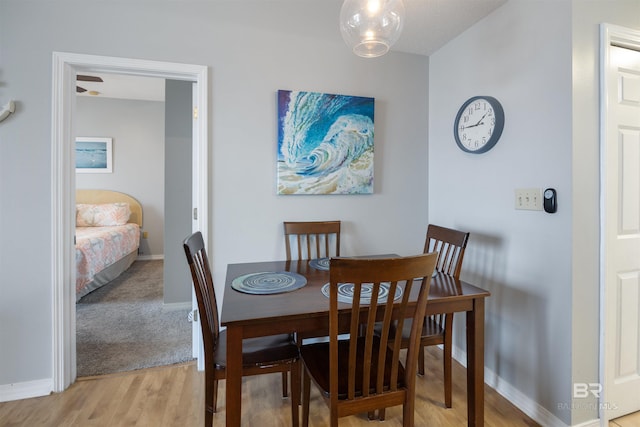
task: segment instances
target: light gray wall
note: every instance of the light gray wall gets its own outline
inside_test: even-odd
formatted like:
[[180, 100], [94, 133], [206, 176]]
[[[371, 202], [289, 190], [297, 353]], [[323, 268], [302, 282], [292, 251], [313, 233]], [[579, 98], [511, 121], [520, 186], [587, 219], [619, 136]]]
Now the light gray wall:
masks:
[[[284, 258], [282, 221], [302, 219], [340, 219], [344, 221], [343, 254], [386, 253], [412, 254], [421, 251], [427, 222], [427, 98], [428, 59], [422, 56], [392, 53], [374, 61], [357, 58], [346, 48], [337, 30], [334, 39], [316, 38], [312, 32], [292, 37], [285, 32], [290, 26], [287, 3], [258, 1], [172, 2], [101, 2], [0, 0], [0, 99], [16, 98], [18, 111], [0, 125], [0, 365], [0, 386], [46, 380], [52, 378], [52, 301], [51, 124], [51, 68], [53, 51], [148, 59], [210, 66], [210, 169], [210, 250], [217, 289], [223, 288], [227, 263]], [[376, 103], [375, 134], [375, 195], [364, 196], [277, 196], [275, 191], [276, 149], [276, 90], [293, 89], [375, 97]], [[296, 2], [308, 15], [331, 22], [339, 13], [339, 1], [326, 17], [325, 2]]]
[[[472, 231], [461, 276], [490, 290], [486, 315], [486, 350], [487, 382], [503, 392], [543, 406], [526, 408], [547, 426], [560, 420], [572, 426], [599, 418], [597, 399], [572, 400], [573, 382], [598, 382], [599, 286], [599, 113], [598, 100], [599, 22], [608, 22], [640, 29], [640, 1], [537, 1], [511, 1], [430, 57], [429, 220]], [[506, 123], [502, 138], [493, 150], [483, 155], [466, 154], [457, 149], [451, 136], [453, 119], [460, 104], [469, 97], [482, 94], [496, 96], [505, 108]], [[514, 210], [514, 188], [554, 188], [558, 189], [559, 207], [557, 214]], [[455, 344], [464, 351], [463, 318], [456, 319]], [[453, 169], [461, 173], [449, 174], [446, 187], [440, 178]]]
[[[430, 57], [429, 104], [429, 221], [471, 231], [462, 277], [491, 291], [486, 310], [486, 367], [498, 377], [497, 384], [505, 382], [550, 411], [565, 422], [570, 422], [571, 412], [558, 410], [558, 403], [571, 400], [571, 266], [571, 24], [571, 2], [511, 1]], [[505, 126], [501, 139], [492, 150], [484, 154], [467, 154], [458, 149], [451, 136], [456, 111], [465, 100], [476, 95], [491, 95], [501, 101], [505, 114]], [[541, 211], [515, 211], [514, 189], [519, 188], [542, 188], [553, 187], [558, 191], [559, 209], [553, 216]], [[457, 321], [455, 344], [465, 349], [463, 319]], [[446, 173], [453, 170], [462, 171], [458, 174]]]
[[76, 120], [77, 136], [102, 137], [109, 137], [113, 139], [113, 174], [76, 174], [76, 189], [107, 189], [124, 192], [136, 198], [143, 205], [143, 231], [148, 232], [148, 239], [141, 239], [140, 248], [140, 256], [163, 258], [164, 210], [164, 129], [165, 115], [163, 102], [101, 98], [77, 97]]
[[166, 145], [165, 180], [164, 186], [165, 192], [165, 225], [164, 232], [165, 240], [164, 255], [164, 303], [170, 303], [191, 302], [191, 275], [185, 259], [185, 254], [181, 243], [192, 231], [192, 111], [192, 82], [167, 80], [165, 85], [166, 119], [165, 125]]
[[[570, 411], [558, 411], [557, 402], [570, 402], [571, 378], [571, 296], [571, 198], [571, 8], [569, 2], [511, 1], [430, 57], [429, 221], [470, 231], [471, 235], [461, 277], [492, 291], [486, 307], [486, 366], [501, 379], [566, 422], [570, 421]], [[478, 155], [465, 153], [458, 149], [452, 137], [452, 125], [458, 109], [465, 100], [476, 95], [492, 95], [502, 103], [505, 113], [505, 126], [501, 139], [491, 151]], [[544, 212], [514, 210], [514, 192], [515, 188], [542, 188], [553, 187], [558, 191], [559, 207], [557, 214], [550, 215]], [[455, 331], [455, 344], [464, 350], [463, 318], [459, 316]], [[439, 178], [448, 174], [446, 185]]]

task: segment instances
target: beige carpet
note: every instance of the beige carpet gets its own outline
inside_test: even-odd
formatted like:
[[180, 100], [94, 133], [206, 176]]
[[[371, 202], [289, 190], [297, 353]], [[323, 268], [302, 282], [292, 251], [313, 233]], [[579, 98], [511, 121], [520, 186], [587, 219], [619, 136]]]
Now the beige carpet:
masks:
[[85, 296], [76, 304], [77, 334], [77, 369], [79, 377], [105, 374], [184, 362], [192, 359], [191, 354], [191, 324], [187, 319], [189, 309], [169, 311], [163, 308], [163, 261], [135, 261], [128, 270], [115, 280]]

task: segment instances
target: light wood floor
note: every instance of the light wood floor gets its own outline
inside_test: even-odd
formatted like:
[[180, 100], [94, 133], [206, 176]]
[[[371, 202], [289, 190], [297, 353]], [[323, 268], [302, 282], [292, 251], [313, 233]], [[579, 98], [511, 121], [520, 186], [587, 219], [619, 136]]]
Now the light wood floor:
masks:
[[[169, 427], [202, 426], [204, 418], [204, 374], [197, 371], [195, 363], [189, 363], [97, 377], [82, 378], [64, 392], [43, 397], [0, 403], [0, 426], [58, 427], [83, 426], [130, 426]], [[466, 426], [466, 372], [462, 366], [454, 362], [453, 408], [447, 410], [443, 405], [442, 384], [441, 351], [435, 348], [428, 348], [426, 365], [433, 368], [423, 377], [418, 377], [415, 426]], [[270, 374], [243, 379], [243, 426], [278, 427], [290, 425], [290, 400], [280, 396], [280, 374]], [[485, 426], [490, 427], [513, 427], [538, 425], [489, 387], [485, 387]], [[394, 427], [401, 426], [401, 407], [387, 409], [387, 420], [382, 424], [372, 424], [363, 416], [354, 416], [341, 419], [340, 425], [345, 427], [374, 426]], [[328, 425], [328, 410], [312, 385], [312, 393], [310, 425], [316, 427]], [[224, 425], [225, 413], [224, 393], [225, 381], [220, 383], [219, 410], [214, 419], [214, 425]]]
[[609, 427], [636, 427], [640, 426], [640, 412], [636, 412], [613, 420], [609, 422]]

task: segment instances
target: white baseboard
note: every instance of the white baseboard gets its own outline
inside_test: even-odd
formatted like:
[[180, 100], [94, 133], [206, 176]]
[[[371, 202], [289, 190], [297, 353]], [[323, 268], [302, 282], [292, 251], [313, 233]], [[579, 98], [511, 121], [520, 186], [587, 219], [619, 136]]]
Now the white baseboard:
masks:
[[164, 255], [162, 254], [158, 255], [138, 255], [136, 259], [139, 260], [145, 261], [150, 260], [162, 260], [164, 259]]
[[192, 304], [189, 300], [188, 302], [170, 303], [164, 303], [162, 307], [163, 312], [164, 311], [168, 311], [189, 310], [192, 308]]
[[19, 383], [0, 385], [0, 402], [4, 402], [44, 396], [51, 394], [53, 391], [53, 379], [47, 379], [37, 380]]
[[595, 419], [593, 420], [587, 421], [583, 423], [575, 425], [575, 426], [572, 427], [599, 427], [601, 426], [600, 421], [600, 419]]
[[[525, 395], [502, 378], [493, 371], [485, 367], [484, 373], [485, 377], [485, 383], [539, 424], [548, 427], [569, 427], [562, 421], [545, 408]], [[466, 353], [455, 346], [452, 350], [453, 358], [466, 368]], [[579, 425], [579, 427], [599, 427], [599, 420], [592, 420]]]

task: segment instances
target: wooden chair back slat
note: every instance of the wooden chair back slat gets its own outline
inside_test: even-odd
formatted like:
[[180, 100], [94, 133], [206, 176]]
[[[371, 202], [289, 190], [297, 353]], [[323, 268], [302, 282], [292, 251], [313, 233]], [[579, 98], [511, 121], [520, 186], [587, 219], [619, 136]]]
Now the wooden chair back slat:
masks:
[[[286, 256], [286, 260], [299, 259], [304, 260], [317, 258], [336, 257], [340, 257], [340, 235], [341, 221], [317, 221], [295, 222], [288, 221], [284, 223], [284, 229]], [[292, 249], [296, 249], [298, 253], [294, 253]]]
[[439, 252], [436, 270], [453, 276], [459, 278], [462, 266], [462, 262], [470, 233], [456, 230], [432, 224], [431, 223], [428, 227], [424, 250], [424, 253]]

